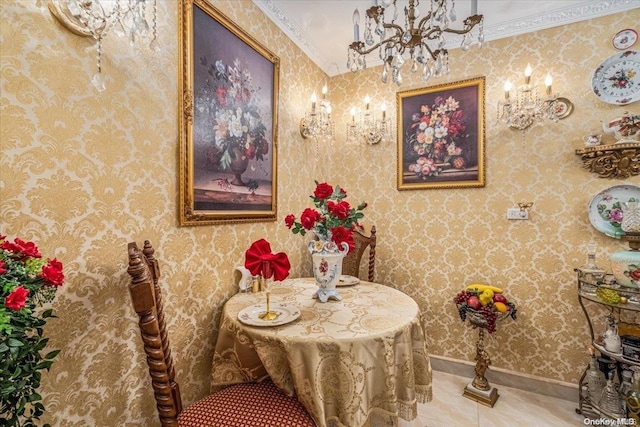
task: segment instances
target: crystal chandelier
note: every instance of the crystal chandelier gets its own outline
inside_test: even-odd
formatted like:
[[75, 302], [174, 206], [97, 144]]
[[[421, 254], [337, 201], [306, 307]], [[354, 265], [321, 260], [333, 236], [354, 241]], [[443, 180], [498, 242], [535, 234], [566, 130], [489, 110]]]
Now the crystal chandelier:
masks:
[[546, 87], [544, 99], [539, 97], [537, 87], [531, 84], [532, 67], [528, 64], [525, 70], [525, 83], [515, 89], [515, 98], [512, 94], [512, 85], [510, 81], [507, 81], [504, 86], [504, 100], [498, 102], [498, 119], [510, 127], [520, 130], [524, 130], [537, 121], [550, 120], [557, 123], [562, 109], [558, 101], [558, 95], [552, 93], [552, 78], [550, 74], [547, 75], [544, 82]]
[[386, 118], [386, 104], [382, 102], [381, 109], [381, 119], [376, 119], [370, 108], [370, 104], [371, 100], [368, 94], [365, 98], [365, 110], [361, 112], [359, 120], [356, 120], [357, 111], [353, 106], [351, 109], [351, 120], [347, 125], [347, 133], [346, 138], [348, 142], [358, 142], [359, 139], [363, 139], [368, 145], [373, 145], [389, 138], [390, 134], [390, 120]]
[[311, 109], [307, 111], [305, 115], [300, 122], [300, 133], [303, 138], [315, 138], [313, 139], [323, 138], [334, 139], [334, 123], [331, 116], [332, 108], [330, 102], [326, 97], [327, 91], [326, 84], [322, 89], [322, 98], [318, 104], [317, 97], [313, 92], [311, 99]]
[[140, 39], [151, 37], [149, 47], [154, 50], [159, 50], [159, 45], [157, 39], [157, 7], [156, 0], [48, 0], [48, 5], [51, 12], [65, 27], [76, 34], [84, 36], [90, 36], [97, 40], [97, 73], [92, 77], [92, 82], [98, 91], [105, 91], [105, 85], [102, 73], [102, 41], [111, 32], [121, 37], [127, 37], [132, 45]]
[[[382, 82], [387, 83], [390, 72], [392, 81], [400, 86], [402, 82], [401, 68], [405, 62], [403, 55], [407, 52], [411, 63], [410, 70], [413, 74], [421, 68], [423, 81], [428, 81], [431, 76], [438, 77], [449, 74], [449, 65], [448, 50], [444, 47], [446, 42], [445, 34], [463, 35], [461, 48], [466, 51], [472, 44], [471, 30], [479, 24], [478, 42], [481, 47], [484, 40], [483, 25], [483, 16], [477, 14], [477, 0], [472, 0], [472, 15], [464, 19], [462, 29], [449, 28], [449, 24], [456, 21], [455, 0], [429, 0], [430, 8], [422, 18], [419, 8], [420, 0], [409, 0], [409, 5], [404, 7], [403, 22], [396, 22], [399, 14], [396, 0], [373, 0], [372, 5], [366, 12], [364, 42], [360, 41], [359, 28], [360, 15], [357, 9], [353, 13], [354, 41], [349, 45], [347, 67], [353, 72], [366, 68], [366, 55], [378, 49], [380, 58], [384, 63], [382, 74]], [[393, 14], [390, 20], [387, 11]], [[374, 34], [380, 39], [376, 42]]]

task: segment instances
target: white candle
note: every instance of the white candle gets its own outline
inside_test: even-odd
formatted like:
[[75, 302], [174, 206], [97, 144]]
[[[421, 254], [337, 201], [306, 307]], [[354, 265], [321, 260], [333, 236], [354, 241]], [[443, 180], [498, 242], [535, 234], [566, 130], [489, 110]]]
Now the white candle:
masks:
[[359, 23], [360, 17], [358, 9], [356, 8], [353, 14], [353, 18], [352, 18], [354, 26], [354, 41], [357, 42], [359, 41]]
[[364, 100], [364, 101], [366, 105], [366, 110], [369, 110], [370, 103], [370, 99], [369, 95], [367, 95]]
[[311, 97], [312, 109], [312, 111], [315, 111], [316, 105], [317, 97], [315, 93], [316, 92], [314, 92]]
[[352, 118], [352, 122], [355, 123], [355, 118], [356, 112], [355, 107], [352, 107], [350, 111], [351, 113]]
[[528, 84], [530, 83], [530, 78], [532, 74], [532, 69], [530, 65], [528, 64], [526, 68], [524, 73], [525, 77], [525, 84], [529, 85]]
[[504, 95], [506, 100], [509, 100], [510, 96], [510, 92], [512, 85], [510, 81], [506, 81], [504, 85]]
[[324, 85], [322, 89], [322, 99], [326, 99], [326, 96], [328, 89], [326, 85]]
[[382, 120], [385, 120], [386, 116], [386, 103], [383, 102], [381, 106], [382, 116]]
[[472, 0], [471, 7], [471, 14], [472, 16], [477, 14], [477, 0]]
[[552, 93], [552, 78], [550, 74], [547, 74], [547, 75], [545, 79], [546, 93], [547, 95], [551, 95]]

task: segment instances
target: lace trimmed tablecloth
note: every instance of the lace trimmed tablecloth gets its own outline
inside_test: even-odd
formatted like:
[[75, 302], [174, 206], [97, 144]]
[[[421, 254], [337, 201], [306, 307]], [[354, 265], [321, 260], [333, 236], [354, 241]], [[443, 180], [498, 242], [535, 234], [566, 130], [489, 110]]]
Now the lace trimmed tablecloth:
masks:
[[285, 303], [299, 308], [301, 313], [299, 318], [290, 323], [278, 326], [262, 327], [245, 325], [238, 320], [238, 314], [243, 308], [267, 301], [264, 293], [238, 293], [225, 304], [213, 359], [212, 390], [236, 383], [261, 380], [270, 377], [277, 386], [291, 396], [294, 392], [320, 427], [340, 427], [397, 426], [399, 418], [410, 421], [417, 417], [417, 403], [429, 402], [432, 397], [432, 374], [418, 307], [414, 300], [402, 292], [384, 285], [366, 282], [354, 286], [338, 288], [343, 300], [322, 303], [312, 297], [317, 288], [312, 278], [286, 280], [272, 285], [271, 303]]

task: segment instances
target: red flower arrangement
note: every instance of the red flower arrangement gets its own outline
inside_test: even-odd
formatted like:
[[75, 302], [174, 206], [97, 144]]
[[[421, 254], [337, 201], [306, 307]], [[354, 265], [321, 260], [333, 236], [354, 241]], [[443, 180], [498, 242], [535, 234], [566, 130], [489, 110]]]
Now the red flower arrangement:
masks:
[[46, 319], [54, 317], [51, 309], [41, 310], [40, 305], [53, 301], [57, 289], [64, 284], [63, 264], [56, 259], [44, 259], [34, 243], [15, 238], [13, 242], [6, 240], [6, 236], [0, 235], [0, 413], [5, 414], [9, 425], [35, 425], [33, 420], [37, 420], [45, 412], [37, 389], [40, 385], [41, 370], [50, 368], [59, 350], [51, 351], [46, 354], [41, 354], [49, 340], [43, 336]]
[[313, 231], [320, 240], [332, 240], [340, 247], [342, 242], [347, 242], [350, 251], [356, 247], [353, 237], [353, 230], [364, 228], [359, 222], [364, 216], [363, 210], [367, 207], [367, 202], [362, 202], [354, 209], [345, 199], [347, 195], [346, 191], [338, 186], [334, 187], [325, 182], [320, 184], [315, 180], [316, 188], [310, 198], [314, 201], [315, 208], [306, 208], [302, 213], [298, 222], [294, 214], [287, 215], [284, 220], [286, 225], [295, 234], [305, 235], [307, 231]]

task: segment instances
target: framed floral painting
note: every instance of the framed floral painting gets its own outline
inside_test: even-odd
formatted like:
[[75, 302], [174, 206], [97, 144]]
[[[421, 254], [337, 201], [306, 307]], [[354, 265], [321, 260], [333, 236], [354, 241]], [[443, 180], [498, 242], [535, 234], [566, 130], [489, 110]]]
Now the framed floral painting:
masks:
[[485, 148], [484, 144], [485, 124], [484, 102], [485, 96], [485, 77], [477, 77], [472, 79], [430, 87], [410, 90], [397, 93], [398, 122], [398, 144], [397, 185], [399, 190], [450, 188], [481, 187], [485, 186]]
[[180, 56], [181, 60], [180, 81], [181, 90], [180, 139], [180, 225], [202, 225], [215, 223], [269, 221], [276, 221], [277, 157], [277, 118], [279, 59], [256, 40], [205, 0], [186, 0], [180, 2]]

